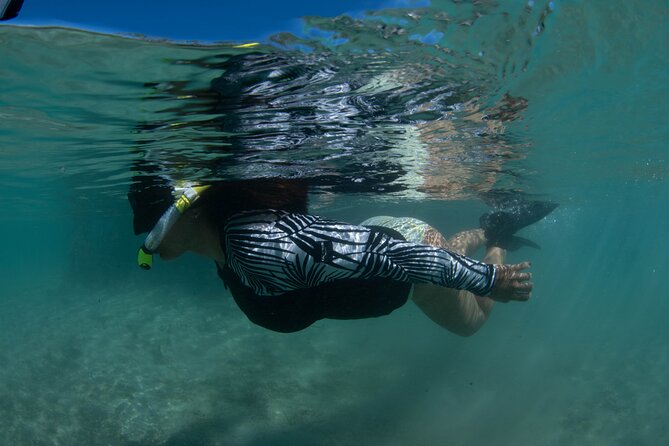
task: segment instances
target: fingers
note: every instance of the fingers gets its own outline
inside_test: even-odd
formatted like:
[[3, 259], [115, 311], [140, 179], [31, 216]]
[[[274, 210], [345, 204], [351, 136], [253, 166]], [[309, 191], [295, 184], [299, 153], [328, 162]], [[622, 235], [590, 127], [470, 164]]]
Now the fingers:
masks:
[[533, 283], [528, 281], [521, 282], [519, 281], [515, 281], [513, 282], [512, 283], [512, 287], [517, 290], [522, 291], [531, 291], [533, 288]]
[[531, 263], [526, 261], [516, 264], [508, 265], [510, 270], [513, 271], [518, 271], [530, 268], [531, 267]]
[[530, 282], [515, 282], [513, 288], [513, 294], [516, 299], [514, 300], [523, 301], [527, 301], [531, 296], [531, 292], [533, 288], [533, 284]]
[[512, 280], [526, 281], [531, 279], [532, 275], [528, 272], [520, 272], [521, 270], [526, 269], [529, 265], [527, 262], [519, 264], [511, 265], [497, 265], [497, 272], [498, 278], [501, 282], [514, 281]]

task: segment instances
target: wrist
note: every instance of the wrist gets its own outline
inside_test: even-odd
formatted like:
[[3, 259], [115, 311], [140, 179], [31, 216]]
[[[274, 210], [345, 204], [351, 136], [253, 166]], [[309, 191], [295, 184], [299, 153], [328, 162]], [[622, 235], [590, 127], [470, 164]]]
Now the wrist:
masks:
[[496, 284], [499, 277], [498, 270], [498, 265], [492, 264], [488, 264], [489, 277], [489, 281], [488, 292], [483, 296], [489, 296], [492, 292]]

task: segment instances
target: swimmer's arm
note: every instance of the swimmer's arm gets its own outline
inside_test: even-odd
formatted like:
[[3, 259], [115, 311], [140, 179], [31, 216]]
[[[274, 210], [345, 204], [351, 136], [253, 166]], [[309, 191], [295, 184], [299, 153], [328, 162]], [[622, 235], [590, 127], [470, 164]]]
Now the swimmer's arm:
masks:
[[382, 253], [395, 265], [405, 271], [408, 281], [416, 283], [430, 283], [450, 288], [469, 291], [475, 294], [483, 296], [487, 295], [492, 291], [496, 278], [496, 267], [444, 249], [432, 246], [390, 239], [392, 240]]
[[[518, 282], [517, 271], [508, 265], [489, 265], [441, 248], [402, 241], [368, 228], [307, 215], [292, 214], [281, 211], [253, 211], [241, 214], [229, 222], [226, 231], [227, 237], [226, 248], [229, 264], [247, 286], [251, 286], [258, 295], [276, 295], [295, 289], [316, 286], [333, 280], [377, 277], [416, 283], [432, 283], [446, 287], [466, 290], [481, 296], [490, 294], [493, 299], [506, 300], [519, 300], [512, 294]], [[499, 271], [503, 273], [500, 281], [496, 280]]]
[[387, 256], [406, 271], [409, 280], [415, 283], [431, 283], [450, 288], [466, 290], [478, 296], [486, 296], [496, 301], [502, 302], [517, 301], [525, 301], [529, 299], [533, 286], [530, 273], [522, 271], [530, 267], [529, 261], [517, 264], [502, 264], [496, 265], [483, 263], [442, 248], [399, 241], [395, 240], [387, 250]]

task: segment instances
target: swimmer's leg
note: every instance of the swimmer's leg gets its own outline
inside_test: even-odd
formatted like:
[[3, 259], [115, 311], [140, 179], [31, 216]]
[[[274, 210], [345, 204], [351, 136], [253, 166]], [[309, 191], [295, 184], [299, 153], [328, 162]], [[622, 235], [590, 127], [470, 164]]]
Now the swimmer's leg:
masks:
[[[477, 332], [486, 321], [491, 312], [494, 302], [489, 298], [475, 295], [468, 291], [451, 289], [431, 284], [416, 284], [414, 288], [413, 299], [418, 306], [431, 320], [452, 332], [462, 336], [470, 336]], [[469, 257], [487, 242], [483, 229], [475, 229], [458, 233], [447, 240], [436, 230], [430, 227], [425, 234], [424, 243], [450, 250]], [[487, 248], [483, 262], [493, 264], [503, 264], [506, 256], [506, 251], [501, 248], [492, 246]]]

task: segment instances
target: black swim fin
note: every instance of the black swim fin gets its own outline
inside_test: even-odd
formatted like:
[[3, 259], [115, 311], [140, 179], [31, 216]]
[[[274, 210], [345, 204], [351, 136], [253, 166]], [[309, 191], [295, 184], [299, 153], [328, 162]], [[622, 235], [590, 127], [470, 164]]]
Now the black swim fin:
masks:
[[489, 245], [501, 247], [507, 249], [517, 249], [518, 246], [526, 245], [538, 247], [534, 242], [514, 236], [517, 231], [540, 220], [549, 214], [558, 207], [558, 203], [547, 201], [531, 201], [516, 197], [509, 201], [497, 203], [499, 208], [482, 215], [480, 218], [480, 224], [485, 233]]
[[525, 246], [540, 250], [541, 246], [535, 242], [526, 238], [517, 236], [510, 236], [510, 240], [505, 249], [511, 251], [515, 251]]

